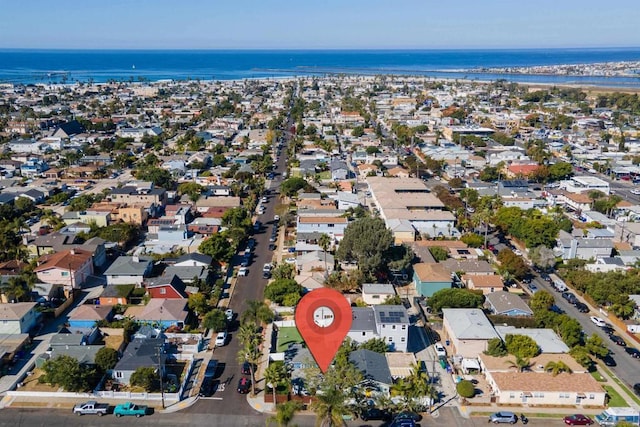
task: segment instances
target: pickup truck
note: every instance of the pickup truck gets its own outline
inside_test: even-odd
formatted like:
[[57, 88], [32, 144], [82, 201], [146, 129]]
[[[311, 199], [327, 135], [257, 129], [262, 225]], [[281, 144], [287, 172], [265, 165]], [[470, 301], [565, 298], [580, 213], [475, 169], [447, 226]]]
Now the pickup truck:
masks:
[[109, 406], [108, 404], [99, 403], [95, 401], [86, 401], [88, 402], [81, 403], [74, 406], [73, 412], [79, 416], [84, 415], [95, 415], [102, 416], [106, 414], [108, 410]]
[[132, 416], [141, 417], [147, 414], [148, 407], [144, 405], [137, 405], [131, 402], [127, 402], [116, 406], [114, 410], [114, 414], [116, 417], [127, 416]]

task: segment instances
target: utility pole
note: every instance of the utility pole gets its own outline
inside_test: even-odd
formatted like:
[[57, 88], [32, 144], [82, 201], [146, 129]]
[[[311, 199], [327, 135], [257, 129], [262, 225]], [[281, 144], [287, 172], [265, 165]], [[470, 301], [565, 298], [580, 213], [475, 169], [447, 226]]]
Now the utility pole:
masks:
[[161, 346], [156, 347], [158, 362], [158, 371], [160, 380], [161, 396], [161, 401], [162, 407], [164, 410], [165, 406], [164, 392], [163, 373], [162, 369], [161, 350]]

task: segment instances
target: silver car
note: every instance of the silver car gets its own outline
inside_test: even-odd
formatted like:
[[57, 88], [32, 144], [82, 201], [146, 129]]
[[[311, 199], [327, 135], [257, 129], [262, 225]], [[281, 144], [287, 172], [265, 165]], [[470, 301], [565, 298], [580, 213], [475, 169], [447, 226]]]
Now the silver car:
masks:
[[515, 413], [506, 411], [502, 411], [490, 415], [489, 422], [494, 424], [503, 423], [514, 424], [517, 422], [518, 418]]

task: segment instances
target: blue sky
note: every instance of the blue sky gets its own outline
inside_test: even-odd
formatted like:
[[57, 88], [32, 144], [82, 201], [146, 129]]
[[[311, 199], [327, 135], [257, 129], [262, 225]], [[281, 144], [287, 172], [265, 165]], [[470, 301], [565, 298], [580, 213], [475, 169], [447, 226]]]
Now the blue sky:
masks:
[[106, 48], [195, 49], [264, 49], [435, 48], [512, 48], [583, 47], [640, 47], [640, 5], [637, 0], [532, 0], [459, 0], [454, 2], [425, 0], [183, 0], [56, 0], [3, 1], [0, 19], [0, 48], [71, 48], [94, 49]]

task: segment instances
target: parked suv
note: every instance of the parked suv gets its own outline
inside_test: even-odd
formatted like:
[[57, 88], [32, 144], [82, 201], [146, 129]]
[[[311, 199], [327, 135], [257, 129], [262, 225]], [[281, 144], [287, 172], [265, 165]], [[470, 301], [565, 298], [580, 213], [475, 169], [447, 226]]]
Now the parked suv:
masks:
[[494, 424], [503, 423], [515, 424], [519, 418], [512, 412], [502, 411], [490, 415], [489, 422]]
[[574, 294], [570, 292], [565, 292], [561, 294], [563, 298], [572, 304], [574, 304], [579, 301], [578, 300]]

